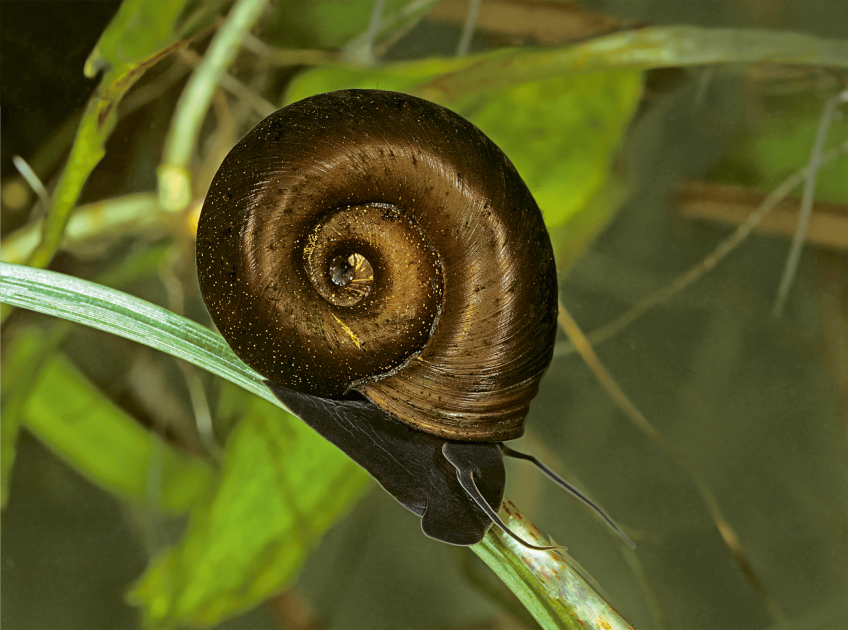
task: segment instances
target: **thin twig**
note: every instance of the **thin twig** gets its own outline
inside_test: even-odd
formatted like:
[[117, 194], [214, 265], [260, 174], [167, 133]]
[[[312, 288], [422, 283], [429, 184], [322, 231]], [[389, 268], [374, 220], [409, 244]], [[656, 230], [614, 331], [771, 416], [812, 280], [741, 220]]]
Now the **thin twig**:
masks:
[[[803, 182], [809, 167], [805, 167], [789, 177], [765, 199], [759, 208], [707, 257], [669, 284], [658, 290], [614, 320], [590, 333], [588, 337], [592, 344], [596, 346], [616, 336], [636, 320], [654, 307], [668, 299], [697, 280], [710, 271], [741, 243], [770, 211], [788, 196], [790, 192]], [[848, 139], [842, 144], [823, 155], [819, 166], [822, 167], [848, 152]], [[576, 349], [573, 343], [558, 343], [555, 352], [555, 356], [561, 356], [573, 353]]]
[[813, 205], [815, 189], [816, 178], [822, 162], [822, 155], [829, 127], [837, 106], [842, 103], [848, 102], [848, 90], [843, 92], [827, 100], [820, 119], [816, 137], [809, 160], [801, 203], [797, 227], [791, 247], [785, 265], [773, 311], [773, 316], [777, 318], [781, 315], [797, 269]]
[[[229, 73], [225, 72], [220, 77], [219, 85], [225, 90], [246, 103], [258, 114], [264, 118], [276, 111], [278, 107], [260, 95], [255, 92], [249, 87]], [[184, 62], [193, 67], [197, 67], [202, 61], [202, 57], [192, 50], [188, 49], [182, 49], [177, 53]]]
[[12, 158], [15, 167], [31, 188], [38, 196], [42, 204], [43, 211], [47, 211], [50, 207], [50, 196], [44, 185], [36, 173], [24, 159], [20, 155], [16, 155]]
[[380, 30], [381, 22], [386, 0], [374, 0], [374, 3], [367, 30], [365, 34], [365, 39], [364, 44], [361, 50], [362, 60], [369, 65], [374, 63], [374, 44]]
[[368, 45], [368, 31], [360, 34], [349, 41], [343, 48], [345, 57], [350, 61], [362, 63], [366, 62], [370, 63], [385, 54], [386, 50], [420, 21], [433, 5], [437, 4], [441, 0], [413, 0], [397, 11], [389, 15], [381, 15], [379, 26], [371, 44], [371, 56], [367, 59], [363, 58], [363, 51]]
[[469, 51], [479, 12], [481, 0], [470, 0], [466, 17], [463, 27], [462, 35], [458, 44], [456, 54], [457, 57], [463, 57], [467, 55]]
[[189, 392], [199, 439], [206, 453], [212, 457], [215, 462], [222, 464], [224, 460], [224, 452], [216, 437], [208, 400], [202, 381], [192, 366], [179, 360], [178, 363], [186, 382]]
[[693, 481], [715, 523], [722, 538], [751, 584], [765, 603], [776, 621], [782, 622], [787, 619], [759, 578], [742, 550], [738, 536], [723, 515], [716, 499], [708, 485], [680, 452], [655, 429], [618, 385], [596, 355], [591, 344], [563, 304], [559, 302], [558, 321], [585, 362], [607, 393], [638, 429], [659, 446], [685, 470]]

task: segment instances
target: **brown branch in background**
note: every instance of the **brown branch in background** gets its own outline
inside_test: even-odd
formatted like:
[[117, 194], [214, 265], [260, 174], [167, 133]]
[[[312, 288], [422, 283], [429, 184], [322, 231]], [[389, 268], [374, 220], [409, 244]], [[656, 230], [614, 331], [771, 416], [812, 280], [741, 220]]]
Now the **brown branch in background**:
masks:
[[607, 393], [635, 426], [652, 441], [661, 448], [684, 469], [693, 481], [718, 529], [721, 536], [748, 580], [770, 611], [774, 619], [783, 624], [787, 619], [758, 576], [743, 551], [738, 536], [722, 514], [717, 501], [710, 488], [684, 456], [653, 427], [618, 385], [596, 355], [592, 346], [564, 305], [559, 301], [558, 325], [563, 329], [582, 358]]
[[[752, 189], [706, 182], [693, 182], [684, 184], [677, 189], [674, 200], [676, 209], [686, 217], [737, 226], [746, 223], [754, 212], [763, 205], [765, 195]], [[820, 202], [815, 202], [806, 235], [806, 242], [811, 245], [848, 251], [848, 205]], [[799, 202], [795, 199], [784, 199], [776, 204], [772, 210], [755, 226], [755, 231], [789, 237], [795, 233], [799, 212]]]
[[[533, 40], [544, 45], [556, 45], [611, 33], [624, 28], [626, 22], [616, 17], [590, 11], [575, 2], [559, 2], [547, 0], [488, 0], [481, 4], [476, 20], [477, 30]], [[439, 3], [428, 13], [428, 19], [453, 23], [461, 25], [465, 23], [469, 10], [469, 1], [452, 1]]]
[[[759, 225], [761, 220], [788, 196], [790, 192], [804, 181], [808, 168], [804, 167], [789, 177], [776, 189], [766, 197], [761, 206], [746, 219], [731, 236], [726, 239], [709, 255], [669, 284], [655, 292], [615, 319], [590, 333], [589, 338], [592, 344], [597, 345], [606, 341], [618, 334], [640, 317], [659, 304], [667, 300], [711, 270], [741, 243]], [[837, 147], [827, 152], [821, 159], [820, 166], [824, 166], [848, 152], [848, 139]], [[562, 356], [575, 351], [574, 344], [558, 343], [555, 352], [555, 356]]]

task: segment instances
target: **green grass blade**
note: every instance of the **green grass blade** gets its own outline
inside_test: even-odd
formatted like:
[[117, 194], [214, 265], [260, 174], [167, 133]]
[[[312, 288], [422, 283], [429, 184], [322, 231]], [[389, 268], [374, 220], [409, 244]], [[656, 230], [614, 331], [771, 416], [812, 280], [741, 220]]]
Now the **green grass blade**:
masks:
[[66, 275], [9, 263], [0, 263], [0, 302], [58, 317], [112, 333], [162, 351], [216, 374], [277, 405], [283, 407], [262, 383], [262, 377], [239, 360], [221, 336], [196, 323], [155, 305], [122, 292]]
[[749, 29], [713, 29], [690, 26], [652, 27], [620, 32], [573, 46], [547, 49], [520, 48], [499, 50], [476, 56], [474, 65], [465, 65], [444, 74], [417, 88], [414, 93], [427, 99], [449, 104], [467, 97], [536, 81], [542, 81], [566, 74], [626, 69], [643, 71], [657, 68], [697, 66], [736, 63], [773, 63], [841, 68], [848, 68], [848, 41], [825, 39], [797, 33]]
[[189, 168], [203, 121], [223, 75], [235, 59], [240, 49], [242, 40], [260, 17], [266, 6], [266, 0], [238, 0], [210, 44], [201, 62], [192, 75], [178, 102], [165, 144], [163, 159], [157, 170], [160, 203], [164, 209], [175, 212], [183, 210], [191, 200], [191, 186]]
[[[518, 597], [540, 625], [547, 630], [624, 630], [632, 628], [559, 553], [526, 549], [497, 527], [492, 527], [481, 542], [471, 548]], [[539, 545], [549, 544], [538, 531], [506, 498], [499, 513], [505, 524], [525, 541]]]

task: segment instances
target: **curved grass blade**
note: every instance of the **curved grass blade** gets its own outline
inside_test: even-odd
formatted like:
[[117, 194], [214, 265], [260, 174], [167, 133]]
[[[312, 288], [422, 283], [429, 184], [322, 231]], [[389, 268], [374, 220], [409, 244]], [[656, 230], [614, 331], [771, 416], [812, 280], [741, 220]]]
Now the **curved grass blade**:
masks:
[[81, 323], [143, 344], [189, 362], [226, 379], [278, 406], [284, 408], [263, 384], [261, 376], [240, 361], [220, 336], [201, 325], [148, 302], [119, 291], [63, 274], [7, 263], [0, 263], [0, 302]]

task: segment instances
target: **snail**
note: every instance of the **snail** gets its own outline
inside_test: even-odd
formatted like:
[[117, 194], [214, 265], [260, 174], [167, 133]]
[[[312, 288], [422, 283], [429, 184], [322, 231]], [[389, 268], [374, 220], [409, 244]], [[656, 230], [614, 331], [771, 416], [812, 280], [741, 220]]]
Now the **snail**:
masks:
[[346, 90], [312, 96], [285, 107], [261, 121], [228, 154], [211, 183], [198, 223], [196, 259], [201, 294], [216, 326], [238, 357], [265, 377], [265, 384], [284, 405], [364, 468], [403, 505], [421, 517], [426, 535], [458, 546], [478, 543], [494, 522], [526, 546], [539, 549], [510, 532], [498, 516], [505, 486], [504, 455], [531, 460], [546, 474], [597, 510], [612, 527], [616, 525], [585, 497], [535, 459], [502, 444], [521, 435], [529, 405], [552, 358], [557, 322], [557, 279], [553, 251], [540, 210], [511, 162], [492, 141], [467, 120], [443, 107], [409, 95], [377, 90]]

